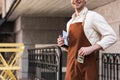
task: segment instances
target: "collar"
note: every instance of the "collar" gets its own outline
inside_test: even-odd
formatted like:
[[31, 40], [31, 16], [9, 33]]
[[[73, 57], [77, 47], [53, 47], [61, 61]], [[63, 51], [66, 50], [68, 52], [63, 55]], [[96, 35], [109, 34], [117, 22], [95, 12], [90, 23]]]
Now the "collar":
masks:
[[[78, 14], [79, 17], [81, 17], [85, 16], [88, 11], [88, 8], [86, 7], [84, 7]], [[78, 17], [77, 16], [75, 12], [74, 12], [72, 16], [72, 18]]]

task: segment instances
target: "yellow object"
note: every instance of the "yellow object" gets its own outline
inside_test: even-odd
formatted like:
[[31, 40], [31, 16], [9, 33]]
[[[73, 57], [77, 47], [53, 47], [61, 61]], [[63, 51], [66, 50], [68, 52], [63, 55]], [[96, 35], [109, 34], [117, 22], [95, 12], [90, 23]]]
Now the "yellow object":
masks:
[[[24, 44], [20, 43], [0, 43], [0, 80], [17, 80], [20, 78], [18, 77], [19, 75], [18, 76], [20, 68], [21, 59], [23, 52], [24, 48]], [[10, 56], [9, 60], [6, 59], [2, 56], [4, 55], [8, 54], [7, 55], [9, 54]], [[17, 76], [16, 74], [17, 72]]]

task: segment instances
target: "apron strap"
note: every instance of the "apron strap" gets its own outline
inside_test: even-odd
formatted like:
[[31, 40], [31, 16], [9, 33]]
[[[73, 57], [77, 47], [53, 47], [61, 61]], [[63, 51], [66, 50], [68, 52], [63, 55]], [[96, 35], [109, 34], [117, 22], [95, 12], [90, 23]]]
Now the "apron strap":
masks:
[[88, 13], [88, 10], [85, 14], [82, 24], [82, 26], [84, 26], [87, 13]]

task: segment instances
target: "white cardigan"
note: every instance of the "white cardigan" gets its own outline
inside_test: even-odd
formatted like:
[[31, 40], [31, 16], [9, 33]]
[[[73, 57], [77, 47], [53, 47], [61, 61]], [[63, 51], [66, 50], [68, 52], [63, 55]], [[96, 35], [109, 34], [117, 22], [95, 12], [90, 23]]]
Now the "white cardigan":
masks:
[[[79, 14], [79, 15], [75, 17], [75, 15], [74, 13], [72, 17], [67, 24], [67, 31], [69, 35], [69, 30], [70, 24], [78, 22], [83, 22], [83, 21], [85, 17], [84, 26], [84, 30], [85, 34], [89, 41], [92, 45], [96, 44], [100, 45], [103, 49], [105, 49], [112, 45], [117, 41], [117, 37], [115, 33], [111, 27], [101, 15], [93, 11], [87, 11], [89, 10], [85, 7]], [[86, 15], [84, 14], [87, 13]]]

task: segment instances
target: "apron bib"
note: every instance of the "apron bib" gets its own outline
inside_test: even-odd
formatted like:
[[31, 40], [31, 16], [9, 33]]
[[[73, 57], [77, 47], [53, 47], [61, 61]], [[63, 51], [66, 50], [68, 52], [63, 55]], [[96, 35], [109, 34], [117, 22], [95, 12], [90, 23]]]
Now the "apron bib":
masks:
[[82, 22], [77, 22], [79, 23], [74, 23], [70, 25], [69, 30], [69, 38], [68, 42], [69, 46], [68, 50], [67, 63], [67, 69], [66, 73], [65, 80], [98, 80], [98, 72], [96, 60], [96, 55], [94, 51], [92, 54], [91, 54], [87, 56], [85, 56], [84, 61], [84, 63], [80, 63], [77, 61], [78, 51], [81, 47], [86, 47], [91, 46], [91, 44], [86, 37], [84, 31], [83, 27]]

